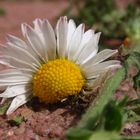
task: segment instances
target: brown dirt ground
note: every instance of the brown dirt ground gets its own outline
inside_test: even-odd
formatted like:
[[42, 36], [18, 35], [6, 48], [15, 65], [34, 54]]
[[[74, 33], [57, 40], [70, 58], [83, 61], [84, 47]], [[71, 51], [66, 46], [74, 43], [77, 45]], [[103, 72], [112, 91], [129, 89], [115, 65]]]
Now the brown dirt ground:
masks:
[[[71, 126], [77, 119], [76, 113], [72, 111], [70, 106], [68, 105], [61, 104], [61, 103], [57, 105], [57, 104], [51, 107], [44, 105], [44, 107], [38, 103], [34, 102], [32, 106], [28, 106], [26, 105], [17, 110], [12, 116], [0, 116], [0, 140], [19, 140], [17, 139], [26, 140], [37, 140], [56, 139], [64, 137], [64, 130]], [[6, 16], [0, 16], [0, 43], [4, 43], [6, 42], [5, 37], [7, 34], [11, 34], [17, 36], [22, 37], [21, 35], [20, 28], [20, 24], [24, 22], [31, 24], [34, 19], [37, 18], [47, 18], [52, 23], [55, 19], [62, 11], [67, 5], [67, 2], [63, 0], [57, 0], [59, 1], [37, 2], [34, 3], [30, 2], [19, 2], [14, 3], [6, 2], [0, 2], [0, 7], [4, 8], [6, 12]], [[8, 122], [8, 120], [18, 115], [23, 115], [24, 117], [24, 122], [19, 126], [11, 126]], [[39, 106], [42, 106], [42, 108], [39, 108]], [[34, 109], [32, 108], [34, 106]]]
[[[59, 103], [52, 105], [45, 105], [40, 103], [36, 100], [32, 100], [32, 101], [16, 110], [13, 114], [9, 116], [1, 115], [0, 118], [0, 140], [51, 140], [65, 140], [65, 133], [67, 129], [77, 123], [80, 117], [84, 110], [81, 106], [77, 106], [73, 110], [73, 106], [68, 102]], [[67, 6], [67, 2], [64, 0], [53, 1], [43, 2], [37, 2], [33, 3], [29, 2], [20, 3], [0, 2], [0, 7], [3, 7], [6, 11], [6, 16], [0, 16], [0, 43], [4, 43], [6, 34], [12, 34], [17, 36], [22, 37], [20, 31], [20, 25], [23, 21], [31, 24], [34, 19], [38, 17], [41, 18], [47, 18], [53, 23], [56, 16], [58, 16], [61, 11]], [[120, 87], [116, 92], [115, 97], [120, 99], [124, 93], [129, 93], [130, 97], [134, 98], [135, 92], [132, 85], [129, 81], [129, 79], [125, 80], [127, 81], [123, 81]], [[140, 133], [140, 123], [134, 124], [126, 124], [124, 131], [124, 134], [128, 135], [136, 134]], [[9, 120], [13, 119], [16, 116], [23, 116], [24, 120], [19, 126], [9, 123]]]
[[[55, 140], [64, 140], [65, 138], [64, 134], [67, 129], [68, 128], [77, 122], [78, 119], [79, 121], [79, 116], [76, 111], [72, 110], [72, 108], [70, 105], [66, 104], [60, 103], [53, 105], [45, 105], [41, 104], [36, 101], [32, 101], [31, 105], [28, 104], [23, 106], [13, 113], [12, 115], [8, 116], [1, 116], [0, 119], [0, 140], [19, 140], [17, 139], [24, 140], [50, 140], [48, 139]], [[15, 117], [15, 116], [19, 116], [19, 115], [24, 117], [24, 121], [18, 126], [10, 123], [7, 122]]]
[[34, 19], [39, 18], [44, 19], [42, 18], [47, 18], [51, 23], [55, 21], [53, 20], [61, 13], [63, 9], [67, 7], [67, 1], [65, 0], [56, 0], [58, 1], [51, 0], [53, 1], [41, 2], [0, 2], [0, 7], [1, 7], [6, 10], [6, 15], [4, 16], [0, 16], [0, 42], [5, 42], [5, 36], [8, 34], [12, 34], [21, 37], [20, 27], [21, 23], [26, 22], [30, 24], [31, 24]]

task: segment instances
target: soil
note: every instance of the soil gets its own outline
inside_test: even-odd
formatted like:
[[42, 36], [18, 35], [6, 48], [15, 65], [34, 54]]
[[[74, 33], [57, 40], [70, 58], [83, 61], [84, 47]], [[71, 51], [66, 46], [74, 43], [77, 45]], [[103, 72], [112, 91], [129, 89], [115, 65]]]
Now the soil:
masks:
[[[57, 140], [65, 140], [65, 134], [68, 128], [75, 125], [80, 119], [82, 114], [85, 110], [85, 107], [79, 106], [74, 106], [70, 102], [66, 101], [51, 105], [47, 105], [40, 103], [35, 98], [33, 100], [18, 109], [10, 116], [0, 115], [0, 140]], [[35, 3], [29, 2], [19, 2], [14, 3], [6, 2], [0, 2], [0, 7], [4, 8], [6, 12], [6, 15], [0, 17], [0, 43], [6, 43], [5, 37], [7, 33], [17, 36], [22, 38], [20, 30], [20, 24], [24, 22], [31, 24], [34, 19], [38, 17], [41, 18], [45, 18], [49, 19], [54, 26], [54, 22], [57, 16], [61, 13], [63, 9], [67, 7], [67, 1], [63, 0], [57, 0], [59, 1], [36, 2]], [[114, 98], [121, 99], [124, 95], [124, 93], [129, 93], [130, 98], [136, 98], [136, 93], [134, 89], [132, 84], [129, 79], [126, 79], [121, 85], [116, 92]], [[122, 133], [122, 134], [127, 135], [140, 134], [140, 123], [136, 122], [135, 124], [126, 124]], [[16, 116], [24, 116], [23, 121], [18, 125], [11, 122]], [[131, 73], [132, 75], [136, 72], [132, 67]]]
[[[4, 115], [0, 115], [0, 140], [54, 140], [66, 140], [65, 134], [66, 134], [68, 128], [69, 128], [76, 125], [81, 118], [82, 115], [86, 110], [91, 100], [91, 96], [94, 100], [95, 96], [94, 94], [93, 94], [89, 97], [87, 102], [83, 100], [74, 100], [74, 98], [70, 98], [61, 102], [52, 105], [40, 103], [36, 98], [32, 99], [31, 101], [17, 109], [14, 113], [8, 116]], [[136, 91], [134, 90], [133, 85], [130, 79], [129, 78], [125, 80], [124, 80], [114, 94], [114, 98], [119, 100], [124, 98], [126, 94], [127, 95], [128, 95], [130, 99], [136, 99], [137, 97]], [[140, 121], [133, 123], [126, 123], [121, 133], [123, 135], [129, 136], [136, 135], [140, 134]], [[130, 67], [130, 71], [129, 75], [130, 77], [134, 76], [137, 72], [137, 71], [134, 67]], [[12, 121], [17, 117], [21, 117], [22, 115], [23, 119], [18, 125], [15, 121]]]
[[21, 33], [20, 28], [21, 23], [25, 23], [32, 24], [32, 21], [36, 19], [37, 18], [42, 18], [40, 19], [46, 18], [54, 25], [56, 17], [60, 15], [62, 11], [66, 8], [68, 4], [66, 0], [56, 0], [58, 1], [51, 0], [53, 1], [41, 2], [20, 2], [0, 2], [0, 7], [4, 9], [5, 11], [5, 15], [1, 16], [0, 17], [0, 41], [1, 43], [5, 42], [5, 38], [7, 34], [11, 34], [17, 36], [22, 37]]
[[[51, 106], [44, 105], [40, 105], [40, 103], [34, 102], [32, 102], [32, 108], [29, 104], [29, 106], [25, 105], [20, 108], [14, 113], [10, 116], [5, 116], [1, 115], [0, 118], [0, 140], [36, 140], [59, 139], [64, 139], [64, 134], [65, 130], [71, 126], [71, 125], [76, 123], [77, 117], [76, 112], [72, 110], [70, 105], [64, 105], [64, 103], [56, 104], [50, 107]], [[26, 22], [29, 24], [32, 24], [32, 21], [37, 18], [42, 18], [40, 19], [47, 18], [54, 26], [54, 22], [57, 17], [67, 6], [67, 2], [63, 0], [59, 0], [57, 1], [37, 2], [31, 3], [33, 2], [0, 2], [0, 7], [1, 7], [5, 10], [6, 14], [2, 16], [0, 16], [0, 43], [5, 43], [6, 39], [5, 38], [7, 34], [11, 34], [22, 38], [20, 27], [21, 23]], [[19, 126], [9, 123], [9, 119], [10, 120], [16, 116], [20, 116], [18, 115], [24, 116], [24, 120]], [[33, 108], [34, 105], [34, 110]]]
[[[0, 140], [19, 140], [17, 139], [24, 140], [50, 140], [48, 139], [54, 140], [58, 139], [59, 140], [65, 140], [65, 133], [67, 129], [75, 124], [76, 124], [77, 120], [79, 120], [79, 116], [76, 111], [72, 110], [71, 106], [67, 104], [61, 103], [60, 103], [53, 105], [43, 105], [36, 101], [32, 101], [26, 105], [23, 106], [13, 113], [12, 115], [8, 116], [0, 116]], [[8, 120], [12, 120], [15, 116], [22, 116], [25, 118], [24, 119], [20, 125], [15, 124]]]

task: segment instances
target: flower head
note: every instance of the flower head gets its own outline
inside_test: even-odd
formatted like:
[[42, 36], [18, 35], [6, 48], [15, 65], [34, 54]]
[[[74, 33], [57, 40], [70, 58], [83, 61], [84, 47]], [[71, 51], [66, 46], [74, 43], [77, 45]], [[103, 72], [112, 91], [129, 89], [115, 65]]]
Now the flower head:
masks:
[[9, 67], [7, 69], [0, 71], [0, 87], [5, 87], [5, 91], [0, 94], [0, 97], [4, 99], [13, 98], [10, 106], [7, 111], [7, 114], [9, 114], [16, 110], [18, 107], [24, 104], [34, 96], [36, 96], [43, 102], [49, 103], [53, 103], [68, 97], [70, 95], [74, 95], [86, 90], [87, 83], [92, 83], [103, 73], [109, 69], [120, 66], [120, 62], [116, 60], [103, 61], [105, 60], [116, 53], [117, 53], [117, 50], [106, 49], [98, 53], [98, 45], [100, 33], [96, 33], [91, 29], [85, 32], [83, 24], [80, 24], [77, 28], [73, 20], [67, 20], [67, 17], [61, 17], [58, 21], [56, 26], [56, 30], [54, 31], [48, 20], [35, 19], [34, 24], [34, 28], [24, 23], [21, 27], [24, 38], [24, 41], [14, 36], [10, 35], [8, 36], [8, 40], [6, 44], [0, 47], [0, 51], [2, 55], [0, 57], [0, 63]]

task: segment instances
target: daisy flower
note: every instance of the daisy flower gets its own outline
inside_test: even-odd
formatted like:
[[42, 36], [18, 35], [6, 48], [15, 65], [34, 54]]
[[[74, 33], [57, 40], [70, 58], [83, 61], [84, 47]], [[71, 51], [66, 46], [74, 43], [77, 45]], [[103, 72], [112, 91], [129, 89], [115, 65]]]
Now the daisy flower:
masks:
[[84, 24], [81, 24], [77, 27], [72, 19], [68, 20], [67, 21], [67, 17], [61, 17], [57, 22], [55, 32], [47, 20], [36, 19], [33, 23], [34, 24], [34, 28], [25, 23], [21, 24], [22, 33], [24, 37], [24, 41], [14, 36], [10, 35], [7, 38], [7, 43], [1, 46], [0, 49], [1, 56], [0, 57], [0, 63], [9, 67], [4, 70], [0, 71], [0, 87], [5, 88], [4, 92], [0, 94], [2, 101], [11, 98], [13, 99], [7, 111], [7, 114], [10, 114], [14, 111], [19, 107], [24, 104], [28, 101], [34, 96], [38, 97], [41, 102], [54, 103], [68, 97], [70, 95], [74, 95], [79, 93], [83, 91], [86, 92], [87, 86], [94, 82], [99, 76], [110, 68], [119, 67], [121, 63], [117, 60], [103, 61], [105, 60], [116, 53], [117, 53], [117, 50], [106, 49], [98, 53], [98, 45], [100, 33], [96, 33], [91, 29], [85, 32], [84, 29]]

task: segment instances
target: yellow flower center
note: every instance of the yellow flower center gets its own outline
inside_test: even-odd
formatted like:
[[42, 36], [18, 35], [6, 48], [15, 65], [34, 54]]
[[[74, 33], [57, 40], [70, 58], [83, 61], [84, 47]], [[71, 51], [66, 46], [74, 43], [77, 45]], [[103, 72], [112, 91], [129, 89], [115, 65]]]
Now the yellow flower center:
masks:
[[79, 66], [72, 62], [68, 60], [62, 59], [55, 59], [57, 60], [50, 61], [47, 63], [42, 65], [35, 75], [33, 77], [33, 95], [38, 97], [40, 100], [41, 101], [49, 103], [53, 103], [63, 99], [69, 96], [69, 95], [73, 95], [78, 94], [81, 90], [85, 82], [84, 76], [83, 76], [79, 67]]

